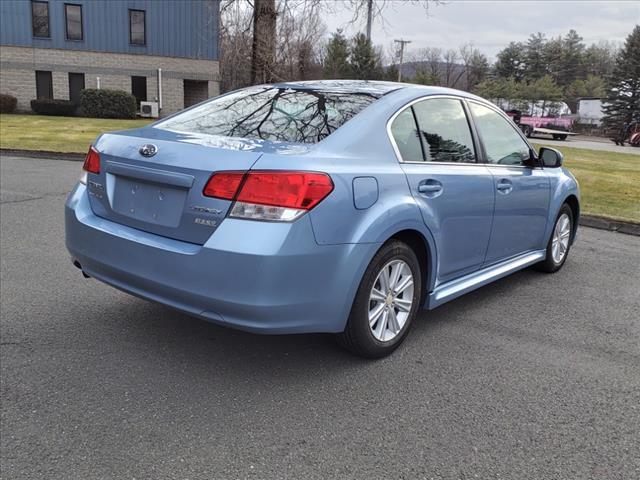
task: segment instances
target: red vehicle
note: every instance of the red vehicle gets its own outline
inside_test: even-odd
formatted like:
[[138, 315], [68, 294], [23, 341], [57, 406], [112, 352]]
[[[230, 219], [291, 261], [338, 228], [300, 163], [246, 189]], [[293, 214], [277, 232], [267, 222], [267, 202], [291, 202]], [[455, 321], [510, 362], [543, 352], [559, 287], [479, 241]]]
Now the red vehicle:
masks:
[[616, 145], [624, 146], [625, 142], [634, 147], [640, 147], [640, 121], [634, 121], [629, 124], [625, 124], [623, 128], [621, 129], [618, 137], [613, 139]]

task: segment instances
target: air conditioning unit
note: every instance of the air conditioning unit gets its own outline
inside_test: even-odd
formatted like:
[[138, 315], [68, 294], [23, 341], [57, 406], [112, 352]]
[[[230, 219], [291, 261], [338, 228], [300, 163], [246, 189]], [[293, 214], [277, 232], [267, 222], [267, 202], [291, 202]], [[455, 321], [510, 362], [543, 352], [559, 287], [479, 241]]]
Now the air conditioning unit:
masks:
[[143, 117], [154, 118], [158, 118], [159, 114], [159, 107], [158, 102], [148, 102], [144, 101], [140, 103], [140, 116]]

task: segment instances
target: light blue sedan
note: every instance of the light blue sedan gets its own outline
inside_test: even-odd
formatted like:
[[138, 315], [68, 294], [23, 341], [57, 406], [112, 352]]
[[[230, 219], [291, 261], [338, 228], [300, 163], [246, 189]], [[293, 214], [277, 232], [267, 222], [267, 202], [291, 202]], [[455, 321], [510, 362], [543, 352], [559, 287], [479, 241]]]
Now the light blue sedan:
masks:
[[256, 86], [223, 95], [140, 129], [103, 134], [94, 142], [86, 157], [83, 176], [66, 202], [66, 243], [75, 264], [85, 274], [134, 295], [153, 300], [219, 324], [260, 333], [332, 332], [349, 349], [362, 356], [379, 357], [391, 353], [404, 339], [421, 308], [432, 309], [463, 294], [531, 265], [552, 273], [563, 266], [576, 235], [579, 213], [579, 189], [575, 178], [562, 165], [562, 154], [546, 147], [536, 153], [510, 119], [499, 108], [471, 94], [449, 89], [383, 82], [349, 81], [318, 81]]

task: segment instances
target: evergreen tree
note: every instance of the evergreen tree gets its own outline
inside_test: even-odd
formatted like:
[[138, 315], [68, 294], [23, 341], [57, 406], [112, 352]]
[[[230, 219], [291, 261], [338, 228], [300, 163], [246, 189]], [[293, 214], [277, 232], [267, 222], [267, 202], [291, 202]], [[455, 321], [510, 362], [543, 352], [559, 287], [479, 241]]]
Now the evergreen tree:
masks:
[[573, 112], [577, 107], [577, 103], [580, 98], [604, 98], [606, 91], [606, 86], [605, 82], [601, 77], [589, 74], [585, 80], [578, 79], [565, 88], [565, 100]]
[[640, 25], [636, 25], [633, 31], [627, 38], [624, 46], [617, 56], [616, 62], [609, 86], [607, 100], [603, 108], [604, 112], [603, 120], [605, 127], [615, 134], [621, 130], [623, 126], [634, 120], [640, 120], [640, 82]]
[[526, 76], [528, 80], [536, 80], [545, 76], [548, 72], [547, 65], [547, 61], [545, 49], [547, 41], [544, 34], [540, 33], [532, 34], [527, 41], [525, 49], [526, 59]]
[[583, 38], [577, 34], [576, 30], [570, 30], [568, 34], [563, 38], [562, 45], [562, 56], [560, 66], [556, 80], [559, 85], [566, 86], [577, 79], [581, 79], [585, 77], [585, 46], [583, 43]]
[[385, 71], [385, 79], [389, 81], [397, 81], [398, 79], [398, 69], [397, 65], [393, 64], [387, 67]]
[[430, 73], [429, 73], [424, 70], [418, 70], [415, 74], [408, 82], [416, 84], [425, 85], [438, 86], [440, 81], [439, 77]]
[[521, 94], [522, 98], [530, 103], [531, 113], [534, 111], [534, 106], [540, 101], [542, 101], [541, 107], [543, 111], [549, 106], [555, 106], [555, 104], [561, 100], [563, 94], [562, 89], [553, 79], [550, 75], [546, 75], [541, 78], [534, 81], [525, 86], [521, 86]]
[[357, 33], [353, 39], [350, 54], [350, 65], [353, 78], [358, 79], [369, 80], [382, 79], [384, 75], [381, 63], [380, 54], [374, 49], [370, 40], [362, 33]]
[[497, 54], [497, 59], [494, 68], [496, 76], [500, 78], [512, 78], [518, 81], [523, 80], [526, 66], [525, 46], [521, 43], [517, 42], [512, 42]]
[[331, 37], [327, 45], [324, 61], [324, 77], [330, 79], [342, 79], [350, 77], [349, 50], [348, 41], [339, 28]]

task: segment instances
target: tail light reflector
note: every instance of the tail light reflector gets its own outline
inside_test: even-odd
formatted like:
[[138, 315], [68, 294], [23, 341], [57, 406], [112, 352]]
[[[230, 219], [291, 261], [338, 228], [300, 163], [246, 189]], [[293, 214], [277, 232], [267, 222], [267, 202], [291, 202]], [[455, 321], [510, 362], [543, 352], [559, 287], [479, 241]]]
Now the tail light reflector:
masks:
[[282, 221], [292, 221], [313, 208], [325, 198], [335, 188], [331, 179], [326, 173], [289, 171], [251, 171], [246, 173], [238, 172], [226, 172], [214, 174], [205, 187], [203, 194], [235, 201], [230, 217], [261, 220]]
[[84, 170], [90, 173], [99, 174], [100, 172], [100, 157], [98, 151], [94, 147], [90, 147], [90, 148], [85, 158], [83, 166]]

